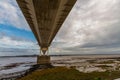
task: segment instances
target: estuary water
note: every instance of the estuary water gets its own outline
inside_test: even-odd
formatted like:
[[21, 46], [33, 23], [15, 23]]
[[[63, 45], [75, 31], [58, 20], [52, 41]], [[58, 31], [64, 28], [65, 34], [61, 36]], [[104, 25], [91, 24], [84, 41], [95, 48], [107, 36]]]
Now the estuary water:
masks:
[[0, 57], [0, 78], [2, 78], [2, 77], [7, 75], [8, 77], [10, 73], [10, 75], [16, 73], [17, 73], [21, 72], [20, 73], [29, 69], [31, 66], [32, 65], [36, 64], [36, 57]]
[[[115, 70], [119, 68], [120, 71], [120, 55], [78, 55], [76, 56], [51, 56], [51, 64], [55, 66], [59, 66], [74, 67], [81, 72], [90, 73], [88, 72], [97, 71], [102, 72], [108, 70], [114, 71]], [[0, 78], [4, 76], [5, 78], [7, 74], [8, 76], [12, 74], [22, 72], [28, 70], [31, 66], [32, 65], [36, 64], [37, 58], [38, 57], [0, 57]], [[105, 69], [101, 66], [105, 66], [103, 65], [110, 66], [106, 69], [105, 67]]]

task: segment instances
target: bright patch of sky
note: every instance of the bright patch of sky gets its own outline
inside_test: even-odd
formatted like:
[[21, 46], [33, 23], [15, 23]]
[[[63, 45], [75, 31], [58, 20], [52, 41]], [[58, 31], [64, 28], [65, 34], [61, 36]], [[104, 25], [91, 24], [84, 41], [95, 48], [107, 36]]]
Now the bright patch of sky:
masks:
[[32, 32], [30, 31], [25, 30], [21, 29], [19, 29], [10, 25], [4, 25], [0, 24], [0, 31], [4, 33], [5, 33], [6, 36], [14, 36], [26, 39], [33, 41], [36, 41], [34, 36]]
[[[62, 26], [59, 32], [52, 43], [52, 45], [50, 48], [50, 54], [112, 54], [116, 53], [119, 54], [120, 50], [120, 35], [119, 37], [120, 31], [120, 4], [120, 0], [77, 0], [77, 1], [71, 12]], [[16, 2], [16, 0], [0, 0], [0, 50], [2, 51], [6, 51], [8, 48], [12, 50], [23, 49], [28, 51], [28, 49], [40, 50], [39, 49], [39, 45], [38, 47], [37, 42], [26, 21]], [[0, 52], [0, 55], [2, 55], [2, 52]]]

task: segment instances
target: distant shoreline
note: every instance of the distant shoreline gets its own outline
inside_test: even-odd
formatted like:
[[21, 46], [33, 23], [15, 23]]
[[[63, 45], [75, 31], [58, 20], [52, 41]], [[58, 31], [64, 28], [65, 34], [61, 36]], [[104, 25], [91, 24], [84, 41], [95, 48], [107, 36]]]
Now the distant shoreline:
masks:
[[[108, 56], [112, 55], [110, 56], [114, 55], [115, 56], [116, 55], [117, 57], [120, 57], [120, 55], [118, 54], [67, 54], [63, 55], [64, 54], [60, 54], [56, 55], [49, 55], [52, 56], [105, 56], [110, 55]], [[37, 57], [39, 55], [17, 55], [13, 56], [0, 56], [0, 58], [11, 57]], [[118, 56], [117, 56], [118, 55], [119, 55], [119, 56]]]

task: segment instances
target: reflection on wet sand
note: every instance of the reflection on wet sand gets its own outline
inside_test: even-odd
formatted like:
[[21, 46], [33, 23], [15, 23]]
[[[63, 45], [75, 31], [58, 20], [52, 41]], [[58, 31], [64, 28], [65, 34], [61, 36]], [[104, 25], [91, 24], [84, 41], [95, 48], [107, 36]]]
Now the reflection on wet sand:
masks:
[[84, 72], [87, 73], [96, 71], [100, 72], [111, 71], [116, 71], [120, 70], [120, 55], [94, 55], [90, 56], [86, 55], [87, 56], [67, 56], [53, 57], [52, 60], [52, 64], [55, 66], [62, 66], [73, 67], [80, 71], [80, 72]]

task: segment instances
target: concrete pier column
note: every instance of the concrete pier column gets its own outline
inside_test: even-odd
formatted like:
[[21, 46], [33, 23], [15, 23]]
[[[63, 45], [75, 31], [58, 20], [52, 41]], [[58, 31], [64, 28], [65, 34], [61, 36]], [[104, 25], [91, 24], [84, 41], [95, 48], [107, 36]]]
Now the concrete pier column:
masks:
[[50, 56], [45, 54], [48, 53], [48, 48], [41, 48], [40, 51], [41, 56], [40, 54], [37, 58], [37, 64], [50, 64]]
[[40, 55], [42, 56], [38, 56], [37, 59], [37, 64], [51, 64], [50, 61], [50, 56], [46, 55]]

